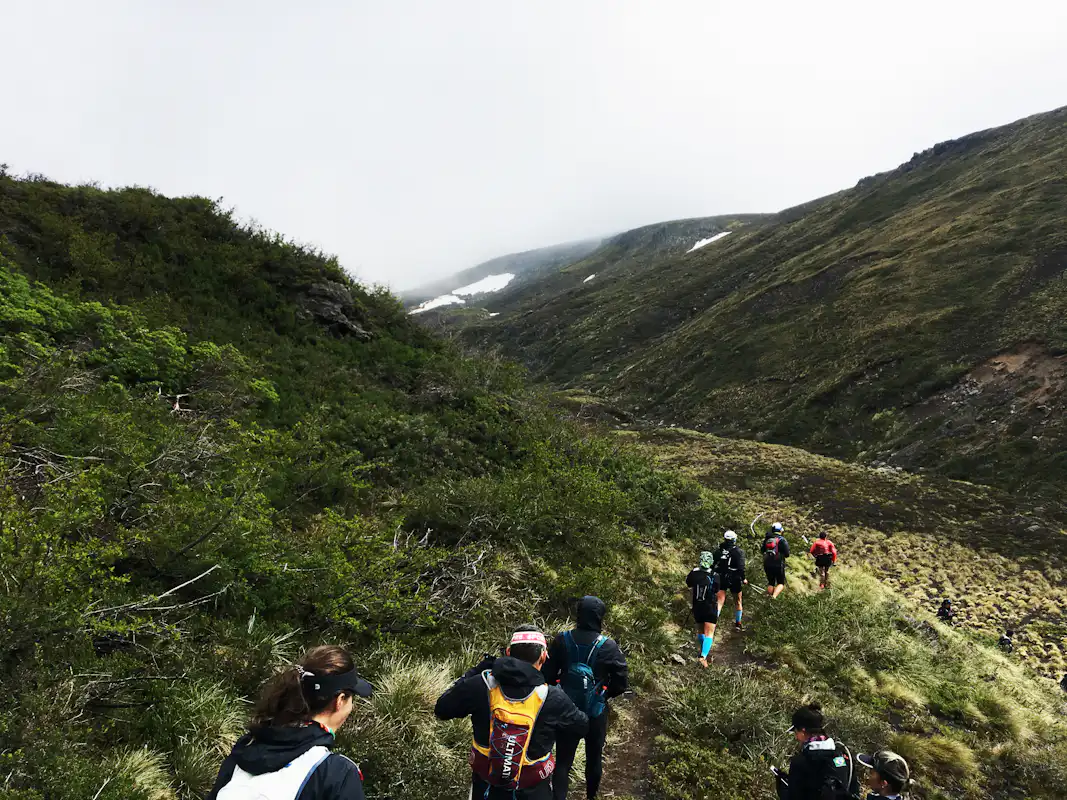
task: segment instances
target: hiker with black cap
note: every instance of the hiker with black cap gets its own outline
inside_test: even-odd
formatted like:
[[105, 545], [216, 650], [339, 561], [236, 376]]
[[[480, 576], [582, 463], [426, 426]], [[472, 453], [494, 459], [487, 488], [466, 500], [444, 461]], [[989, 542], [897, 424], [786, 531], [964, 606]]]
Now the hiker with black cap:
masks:
[[765, 536], [761, 549], [763, 556], [765, 573], [767, 580], [767, 594], [773, 599], [778, 597], [785, 588], [786, 560], [790, 555], [789, 545], [783, 534], [783, 527], [781, 523], [775, 521]]
[[692, 600], [692, 615], [697, 628], [697, 644], [700, 655], [698, 660], [702, 667], [707, 668], [708, 664], [707, 660], [714, 642], [714, 636], [719, 614], [717, 599], [721, 580], [718, 573], [714, 571], [715, 557], [711, 551], [702, 551], [700, 555], [698, 565], [691, 570], [685, 580], [691, 590]]
[[311, 649], [295, 664], [278, 673], [264, 685], [255, 710], [249, 732], [239, 740], [223, 763], [208, 800], [363, 800], [362, 775], [358, 766], [343, 755], [331, 753], [336, 730], [344, 724], [353, 709], [354, 697], [370, 697], [372, 686], [358, 674], [350, 654], [344, 648], [326, 645]]
[[728, 591], [733, 593], [735, 601], [735, 628], [739, 631], [743, 630], [742, 619], [743, 612], [742, 601], [742, 587], [748, 583], [745, 577], [745, 556], [738, 544], [737, 534], [732, 530], [727, 530], [715, 555], [715, 571], [719, 574], [720, 584], [717, 594], [717, 614], [720, 614]]
[[866, 800], [876, 800], [880, 798], [888, 798], [892, 800], [900, 800], [911, 784], [911, 776], [909, 767], [905, 759], [894, 751], [882, 750], [872, 754], [861, 754], [856, 757], [856, 761], [870, 770], [867, 787], [871, 790]]
[[551, 800], [552, 792], [550, 779], [555, 768], [552, 750], [559, 734], [582, 735], [589, 721], [559, 686], [548, 686], [541, 671], [547, 658], [547, 644], [544, 634], [531, 624], [519, 628], [512, 636], [504, 656], [485, 659], [458, 679], [437, 701], [434, 715], [443, 720], [471, 717], [473, 737], [470, 762], [472, 770], [472, 799], [478, 800]]
[[599, 597], [585, 596], [578, 602], [576, 628], [558, 634], [549, 645], [547, 662], [542, 670], [549, 685], [559, 684], [574, 703], [589, 719], [588, 729], [584, 736], [568, 732], [560, 732], [557, 738], [556, 765], [552, 780], [554, 800], [566, 800], [570, 772], [579, 743], [585, 738], [585, 761], [586, 797], [591, 800], [597, 796], [603, 770], [603, 751], [607, 734], [609, 711], [608, 701], [628, 690], [628, 669], [624, 655], [616, 642], [601, 632], [607, 607]]
[[826, 723], [821, 707], [818, 703], [811, 703], [795, 710], [792, 716], [792, 726], [788, 729], [801, 744], [801, 750], [791, 758], [788, 774], [772, 767], [772, 771], [776, 775], [778, 796], [783, 800], [852, 800], [860, 796], [860, 787], [855, 771], [851, 753], [847, 747], [828, 736], [825, 731]]
[[1013, 635], [1014, 637], [1014, 630], [1008, 629], [998, 640], [998, 647], [1004, 652], [1009, 654], [1013, 652], [1014, 646]]

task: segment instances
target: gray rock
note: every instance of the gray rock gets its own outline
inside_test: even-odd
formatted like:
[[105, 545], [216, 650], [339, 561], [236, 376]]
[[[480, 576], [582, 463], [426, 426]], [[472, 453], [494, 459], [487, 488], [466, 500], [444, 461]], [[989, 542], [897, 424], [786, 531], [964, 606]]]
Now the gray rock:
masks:
[[363, 341], [371, 340], [372, 336], [358, 321], [359, 311], [353, 300], [350, 290], [343, 284], [331, 281], [324, 281], [309, 287], [299, 301], [304, 313], [338, 333], [354, 336]]

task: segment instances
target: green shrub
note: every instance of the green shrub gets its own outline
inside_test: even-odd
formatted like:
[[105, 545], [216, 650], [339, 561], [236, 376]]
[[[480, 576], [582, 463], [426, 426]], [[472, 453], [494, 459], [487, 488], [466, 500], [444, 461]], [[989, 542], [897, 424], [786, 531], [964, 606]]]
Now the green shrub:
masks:
[[692, 738], [684, 741], [671, 740], [661, 737], [656, 740], [656, 753], [650, 768], [649, 796], [661, 800], [770, 800], [776, 796], [773, 777], [769, 771], [769, 765], [761, 759], [752, 760], [726, 748], [717, 749]]

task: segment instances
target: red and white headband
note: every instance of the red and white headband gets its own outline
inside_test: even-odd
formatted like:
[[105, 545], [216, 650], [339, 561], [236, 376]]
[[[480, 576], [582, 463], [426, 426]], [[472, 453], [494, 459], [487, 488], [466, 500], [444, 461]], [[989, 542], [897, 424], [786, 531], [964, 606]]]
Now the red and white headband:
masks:
[[544, 634], [538, 631], [517, 631], [511, 637], [510, 644], [535, 644], [547, 649], [547, 643]]

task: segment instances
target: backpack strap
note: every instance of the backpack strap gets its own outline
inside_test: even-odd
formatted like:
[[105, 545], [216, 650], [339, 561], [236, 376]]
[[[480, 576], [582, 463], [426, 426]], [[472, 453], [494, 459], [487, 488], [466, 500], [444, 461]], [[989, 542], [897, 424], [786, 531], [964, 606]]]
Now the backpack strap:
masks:
[[606, 637], [602, 634], [600, 634], [595, 642], [592, 646], [586, 660], [587, 664], [592, 670], [595, 664], [598, 652], [606, 640]]
[[852, 796], [851, 791], [854, 767], [852, 755], [848, 747], [844, 743], [840, 743], [846, 754], [849, 771], [848, 778], [845, 787], [845, 792], [850, 797]]
[[564, 642], [567, 650], [570, 663], [578, 663], [582, 661], [578, 646], [573, 637], [571, 631], [568, 630], [563, 633]]

